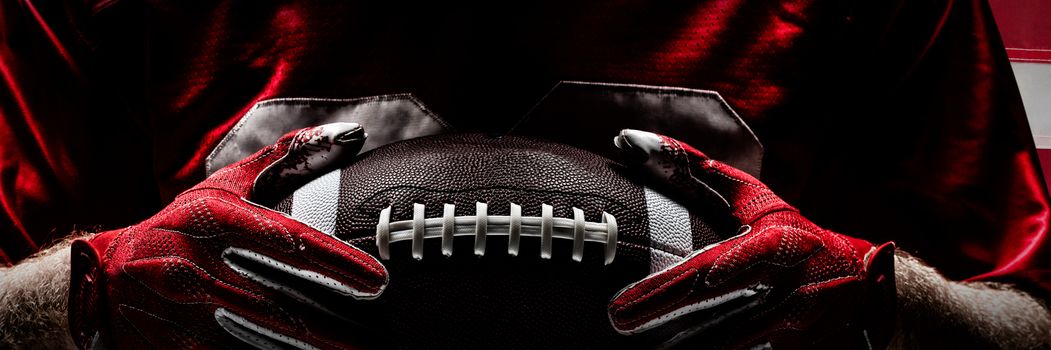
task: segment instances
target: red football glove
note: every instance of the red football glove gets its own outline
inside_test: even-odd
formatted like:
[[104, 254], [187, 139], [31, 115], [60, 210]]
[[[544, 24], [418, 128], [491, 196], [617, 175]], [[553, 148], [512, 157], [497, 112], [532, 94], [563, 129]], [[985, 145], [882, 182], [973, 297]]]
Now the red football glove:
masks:
[[709, 158], [691, 147], [668, 137], [635, 130], [624, 130], [614, 141], [665, 189], [695, 208], [703, 207], [714, 216], [723, 216], [730, 225], [726, 228], [732, 237], [694, 252], [681, 262], [627, 287], [615, 296], [609, 306], [610, 321], [620, 333], [633, 334], [656, 328], [671, 333], [671, 343], [686, 342], [719, 348], [784, 348], [817, 347], [878, 349], [886, 346], [892, 331], [894, 319], [893, 243], [875, 246], [869, 242], [822, 229], [809, 221], [755, 178], [739, 170]]
[[350, 123], [335, 123], [288, 133], [274, 144], [241, 161], [221, 169], [196, 186], [184, 192], [157, 215], [129, 228], [100, 233], [90, 238], [73, 242], [69, 313], [71, 334], [81, 348], [96, 346], [143, 349], [160, 348], [244, 347], [245, 343], [261, 348], [334, 348], [346, 346], [353, 332], [335, 327], [333, 306], [354, 299], [377, 298], [387, 283], [387, 272], [381, 263], [368, 254], [260, 204], [275, 199], [356, 155], [367, 136], [359, 125]]

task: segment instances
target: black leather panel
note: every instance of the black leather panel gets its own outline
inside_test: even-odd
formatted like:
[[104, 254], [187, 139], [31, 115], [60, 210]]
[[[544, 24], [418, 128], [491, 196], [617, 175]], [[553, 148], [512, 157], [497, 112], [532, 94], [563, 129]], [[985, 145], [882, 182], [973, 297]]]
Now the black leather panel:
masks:
[[749, 128], [717, 92], [711, 91], [670, 87], [582, 82], [561, 82], [548, 93], [509, 134], [535, 137], [572, 145], [612, 158], [616, 151], [611, 140], [621, 129], [630, 128], [659, 133], [674, 137], [698, 148], [713, 158], [734, 166], [758, 177], [760, 172], [763, 150], [759, 141]]
[[453, 129], [409, 94], [399, 94], [349, 99], [286, 98], [267, 100], [257, 103], [238, 123], [213, 150], [206, 162], [206, 173], [210, 174], [216, 170], [239, 160], [272, 143], [289, 131], [301, 128], [335, 122], [354, 122], [364, 125], [369, 136], [362, 151], [367, 151], [386, 144], [406, 139], [449, 132]]

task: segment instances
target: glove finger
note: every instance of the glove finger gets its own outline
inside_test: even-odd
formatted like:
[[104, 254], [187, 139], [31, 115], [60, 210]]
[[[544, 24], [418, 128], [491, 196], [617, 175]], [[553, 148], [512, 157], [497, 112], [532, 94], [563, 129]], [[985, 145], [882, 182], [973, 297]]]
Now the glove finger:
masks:
[[[312, 348], [337, 348], [326, 344], [364, 344], [364, 340], [347, 333], [347, 329], [363, 329], [365, 322], [354, 324], [349, 321], [326, 314], [324, 306], [306, 307], [293, 295], [309, 295], [299, 289], [275, 288], [252, 277], [261, 273], [253, 271], [237, 271], [241, 274], [209, 270], [185, 258], [176, 256], [156, 256], [130, 261], [121, 267], [124, 278], [115, 279], [116, 289], [121, 292], [114, 298], [125, 301], [116, 307], [118, 320], [141, 335], [127, 340], [128, 345], [141, 336], [144, 344], [170, 344], [175, 348], [214, 348], [216, 344], [233, 344], [237, 341], [229, 336], [243, 340], [247, 333], [230, 329], [230, 319], [221, 319], [220, 309], [236, 314], [243, 328], [253, 329], [286, 347]], [[265, 281], [281, 281], [299, 287], [309, 287], [309, 283], [272, 278]], [[347, 304], [345, 300], [328, 300]], [[160, 296], [143, 298], [144, 294]], [[335, 331], [342, 328], [343, 333]]]
[[250, 320], [225, 308], [218, 308], [214, 313], [215, 320], [222, 329], [241, 341], [256, 348], [263, 349], [279, 349], [283, 348], [312, 349], [320, 349], [295, 337], [270, 328]]
[[793, 208], [784, 202], [762, 183], [747, 173], [710, 158], [703, 153], [680, 141], [666, 136], [638, 130], [625, 129], [614, 139], [615, 145], [626, 153], [629, 161], [639, 164], [653, 177], [674, 192], [686, 196], [689, 201], [701, 201], [714, 199], [741, 223], [749, 223], [767, 213], [778, 210]]
[[[252, 298], [232, 298], [228, 296], [221, 301], [171, 303], [150, 306], [121, 304], [116, 309], [119, 325], [135, 331], [117, 338], [118, 344], [139, 348], [146, 346], [177, 349], [214, 348], [243, 348], [242, 343], [262, 348], [330, 349], [356, 347], [366, 344], [363, 334], [372, 332], [347, 332], [358, 326], [318, 313], [309, 313], [310, 309], [287, 304], [282, 308], [271, 302]], [[216, 288], [210, 291], [216, 295], [230, 295]], [[334, 332], [338, 328], [343, 332]]]
[[[379, 260], [365, 252], [339, 239], [319, 231], [305, 224], [270, 209], [255, 207], [255, 209], [291, 234], [294, 240], [294, 251], [286, 254], [273, 254], [289, 265], [316, 273], [318, 279], [309, 275], [293, 274], [292, 277], [305, 277], [309, 280], [315, 280], [316, 284], [340, 295], [348, 296], [358, 299], [374, 299], [382, 293], [389, 280], [388, 272]], [[275, 260], [271, 267], [278, 267], [280, 262]]]
[[355, 324], [322, 315], [314, 315], [304, 314], [295, 316], [297, 325], [285, 325], [289, 327], [274, 328], [263, 323], [257, 322], [232, 310], [221, 308], [217, 308], [214, 313], [215, 322], [225, 331], [242, 342], [260, 349], [278, 349], [282, 348], [317, 349], [376, 348], [380, 337], [374, 330], [366, 330]]
[[796, 266], [823, 248], [820, 238], [806, 231], [790, 226], [764, 226], [761, 231], [753, 232], [748, 227], [740, 234], [722, 242], [699, 250], [682, 262], [625, 288], [610, 303], [610, 314], [615, 326], [620, 330], [630, 333], [639, 332], [695, 312], [722, 308], [748, 300], [771, 288], [769, 280], [776, 275], [783, 275], [786, 268]]
[[608, 307], [609, 316], [614, 329], [623, 334], [635, 334], [659, 327], [672, 329], [677, 332], [684, 328], [703, 328], [717, 324], [720, 318], [755, 307], [770, 287], [757, 282], [752, 278], [738, 278], [711, 286], [707, 281], [709, 273], [732, 244], [740, 239], [740, 235], [726, 243], [712, 246], [696, 252], [683, 261], [624, 288], [613, 297]]
[[301, 289], [326, 290], [330, 293], [361, 299], [371, 299], [379, 295], [387, 284], [387, 272], [380, 262], [366, 253], [346, 243], [272, 210], [254, 205], [228, 194], [224, 196], [200, 198], [183, 202], [169, 214], [152, 219], [151, 241], [159, 244], [139, 244], [130, 259], [136, 259], [160, 256], [186, 257], [203, 270], [224, 280], [229, 280], [234, 273], [247, 274], [255, 281], [305, 301], [309, 301]]
[[[122, 304], [113, 309], [116, 316], [110, 326], [115, 332], [113, 339], [105, 342], [107, 346], [122, 349], [216, 349], [231, 346], [228, 344], [236, 344], [236, 339], [225, 334], [218, 327], [214, 327], [206, 305], [175, 305], [168, 308], [181, 310], [177, 315], [167, 315], [136, 305]], [[187, 321], [187, 315], [194, 315], [193, 321]]]
[[[771, 339], [776, 339], [778, 335], [782, 334], [786, 331], [777, 328], [777, 324], [773, 323], [767, 318], [758, 319], [747, 317], [738, 317], [732, 320], [725, 321], [717, 326], [701, 330], [689, 330], [679, 333], [664, 344], [665, 348], [723, 349], [748, 350], [771, 349], [779, 349], [783, 347], [784, 343], [775, 344]], [[797, 345], [796, 347], [785, 347], [790, 349], [805, 348]]]
[[[270, 320], [266, 318], [268, 313], [258, 314], [252, 309], [237, 312], [241, 317], [222, 315], [217, 311], [216, 316], [225, 330], [243, 340], [247, 336], [253, 339], [264, 339], [263, 343], [248, 343], [256, 346], [281, 343], [283, 347], [291, 347], [307, 349], [354, 348], [373, 348], [381, 330], [368, 328], [373, 323], [356, 317], [356, 312], [371, 307], [369, 303], [356, 303], [349, 299], [371, 299], [379, 295], [385, 285], [385, 269], [377, 263], [378, 269], [384, 273], [383, 284], [369, 291], [361, 290], [336, 275], [340, 272], [320, 273], [321, 268], [302, 269], [285, 262], [276, 258], [245, 249], [229, 248], [223, 254], [223, 261], [232, 269], [238, 271], [246, 280], [245, 285], [257, 284], [280, 294], [273, 299], [280, 305], [287, 305], [281, 309], [290, 313], [286, 318], [295, 320], [281, 324], [252, 322], [251, 319], [262, 319], [266, 322], [281, 322], [281, 320]], [[364, 258], [372, 259], [367, 254], [350, 247]], [[311, 254], [310, 249], [304, 249], [303, 254]]]
[[[300, 301], [326, 310], [325, 301], [333, 298], [348, 297], [361, 300], [374, 299], [381, 294], [386, 284], [386, 271], [375, 259], [352, 247], [345, 252], [326, 251], [321, 253], [331, 258], [343, 260], [342, 268], [338, 263], [323, 262], [322, 258], [304, 257], [288, 257], [277, 255], [268, 255], [251, 249], [234, 246], [226, 249], [223, 253], [223, 259], [227, 265], [252, 280], [290, 296]], [[310, 248], [303, 250], [302, 255], [315, 254]]]
[[311, 288], [357, 299], [372, 299], [381, 294], [388, 281], [388, 273], [382, 264], [375, 258], [359, 249], [278, 212], [246, 202], [238, 198], [213, 198], [202, 199], [197, 207], [188, 208], [185, 212], [198, 213], [182, 222], [205, 222], [193, 230], [196, 234], [215, 232], [201, 237], [217, 237], [223, 241], [218, 245], [223, 261], [240, 273], [251, 272], [250, 278], [286, 293], [298, 293], [302, 289]]
[[178, 348], [213, 348], [215, 344], [230, 343], [233, 339], [215, 325], [213, 311], [219, 307], [241, 310], [252, 310], [259, 315], [282, 321], [277, 324], [290, 324], [292, 319], [285, 310], [272, 302], [273, 292], [252, 287], [251, 283], [234, 273], [227, 273], [208, 268], [183, 257], [170, 255], [138, 258], [121, 265], [119, 274], [111, 278], [113, 295], [110, 300], [119, 301], [115, 308], [114, 320], [125, 325], [127, 330], [116, 334], [117, 342], [131, 342], [140, 338], [155, 346]]
[[355, 123], [333, 123], [294, 131], [283, 136], [275, 143], [240, 161], [219, 170], [193, 189], [213, 188], [225, 190], [250, 200], [266, 204], [277, 200], [290, 189], [295, 188], [353, 158], [360, 150], [367, 136], [361, 126]]
[[768, 307], [760, 307], [748, 312], [725, 318], [718, 326], [691, 333], [683, 332], [673, 339], [674, 345], [697, 348], [736, 349], [787, 349], [810, 348], [865, 349], [880, 348], [869, 343], [869, 338], [858, 324], [844, 323], [838, 313], [847, 313], [856, 310], [860, 284], [858, 280], [840, 279], [819, 284], [803, 286], [788, 293], [786, 297]]

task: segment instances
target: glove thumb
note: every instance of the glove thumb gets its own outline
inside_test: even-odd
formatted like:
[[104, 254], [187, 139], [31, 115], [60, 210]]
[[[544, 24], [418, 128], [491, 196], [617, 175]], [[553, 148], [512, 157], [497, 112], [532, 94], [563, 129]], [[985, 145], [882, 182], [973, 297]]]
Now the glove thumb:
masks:
[[275, 143], [242, 160], [217, 171], [195, 188], [214, 188], [226, 190], [253, 202], [265, 205], [274, 203], [290, 190], [300, 186], [350, 160], [359, 152], [365, 141], [367, 135], [358, 123], [331, 123], [290, 132], [282, 137]]

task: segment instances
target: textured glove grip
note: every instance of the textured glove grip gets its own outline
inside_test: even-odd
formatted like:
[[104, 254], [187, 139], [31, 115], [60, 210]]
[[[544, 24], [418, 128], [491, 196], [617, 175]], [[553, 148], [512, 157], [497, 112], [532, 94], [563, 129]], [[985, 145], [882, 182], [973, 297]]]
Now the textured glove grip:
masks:
[[106, 330], [102, 326], [107, 318], [104, 311], [105, 282], [105, 276], [102, 259], [105, 249], [116, 235], [116, 231], [111, 231], [98, 234], [88, 239], [82, 239], [74, 241], [71, 247], [71, 270], [68, 309], [68, 320], [70, 332], [75, 344], [81, 349], [90, 349], [97, 339]]

